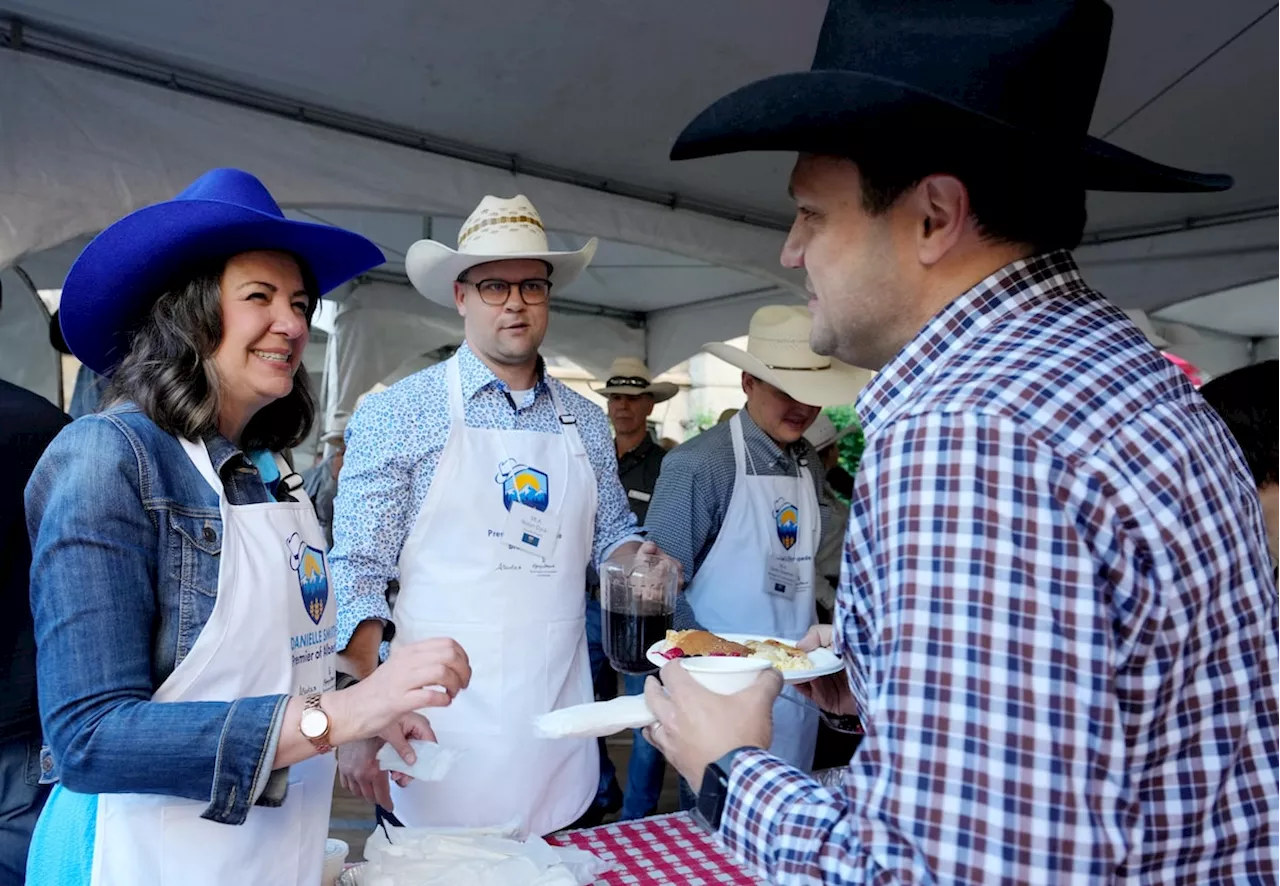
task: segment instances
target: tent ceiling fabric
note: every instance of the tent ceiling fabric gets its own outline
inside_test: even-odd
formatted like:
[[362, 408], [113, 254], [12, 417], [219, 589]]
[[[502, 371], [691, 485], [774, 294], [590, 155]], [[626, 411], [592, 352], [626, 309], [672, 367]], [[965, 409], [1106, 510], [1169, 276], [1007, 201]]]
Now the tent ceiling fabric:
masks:
[[[336, 0], [227, 0], [219, 4], [131, 0], [89, 5], [81, 0], [22, 0], [5, 6], [26, 21], [30, 48], [42, 30], [72, 45], [109, 47], [112, 58], [218, 79], [237, 88], [421, 132], [439, 140], [573, 171], [582, 180], [619, 183], [745, 210], [783, 225], [791, 210], [784, 189], [791, 156], [753, 153], [672, 164], [666, 154], [679, 129], [709, 101], [753, 78], [808, 67], [826, 0], [727, 0], [571, 5], [538, 1], [474, 0], [466, 5], [373, 0], [356, 8]], [[0, 184], [0, 269], [19, 260], [40, 286], [55, 287], [83, 238], [131, 209], [171, 196], [209, 167], [235, 164], [256, 172], [287, 206], [360, 228], [387, 249], [393, 271], [429, 216], [434, 237], [447, 241], [484, 193], [526, 193], [565, 246], [595, 235], [604, 240], [596, 266], [564, 298], [648, 315], [648, 337], [638, 345], [658, 371], [683, 358], [704, 341], [738, 335], [759, 302], [783, 299], [798, 280], [776, 264], [782, 232], [430, 153], [263, 113], [207, 98], [19, 50], [0, 48], [0, 155], [8, 166]], [[1269, 0], [1114, 0], [1116, 27], [1091, 132], [1163, 162], [1236, 176], [1236, 189], [1211, 195], [1090, 194], [1090, 230], [1122, 241], [1083, 248], [1078, 255], [1089, 279], [1120, 305], [1155, 310], [1182, 300], [1276, 276], [1277, 133], [1276, 12]], [[1142, 238], [1135, 229], [1244, 211], [1257, 211], [1250, 221]], [[588, 338], [593, 318], [578, 317]]]
[[[767, 153], [670, 164], [666, 152], [683, 125], [712, 100], [747, 81], [809, 66], [826, 0], [716, 0], [597, 4], [473, 0], [465, 5], [379, 0], [354, 8], [340, 0], [277, 0], [265, 8], [255, 0], [225, 0], [215, 6], [168, 0], [119, 0], [90, 5], [80, 0], [21, 0], [7, 5], [21, 14], [160, 59], [288, 97], [589, 174], [788, 216], [791, 210], [782, 187], [791, 158]], [[1111, 134], [1118, 145], [1179, 166], [1235, 174], [1238, 188], [1224, 195], [1168, 195], [1135, 200], [1125, 195], [1097, 195], [1091, 227], [1102, 229], [1277, 202], [1275, 12], [1210, 59], [1214, 51], [1274, 6], [1269, 0], [1118, 0], [1109, 61], [1094, 117], [1093, 135]], [[1130, 120], [1130, 115], [1199, 63], [1196, 70]]]

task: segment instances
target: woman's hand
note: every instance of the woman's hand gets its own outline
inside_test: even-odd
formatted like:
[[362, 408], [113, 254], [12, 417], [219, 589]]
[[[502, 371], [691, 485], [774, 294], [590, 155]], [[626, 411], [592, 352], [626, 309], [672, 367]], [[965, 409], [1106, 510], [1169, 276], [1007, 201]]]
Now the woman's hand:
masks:
[[[405, 762], [411, 766], [416, 762], [416, 753], [410, 744], [410, 740], [423, 740], [435, 743], [437, 738], [427, 719], [417, 712], [410, 712], [403, 715], [399, 720], [377, 737], [391, 745]], [[393, 772], [389, 775], [402, 788], [413, 780], [412, 776], [401, 772]]]
[[383, 734], [407, 713], [423, 708], [448, 706], [455, 695], [469, 685], [471, 670], [465, 651], [451, 638], [435, 638], [404, 645], [396, 645], [387, 661], [361, 682], [347, 689], [332, 694], [332, 743], [338, 745]]

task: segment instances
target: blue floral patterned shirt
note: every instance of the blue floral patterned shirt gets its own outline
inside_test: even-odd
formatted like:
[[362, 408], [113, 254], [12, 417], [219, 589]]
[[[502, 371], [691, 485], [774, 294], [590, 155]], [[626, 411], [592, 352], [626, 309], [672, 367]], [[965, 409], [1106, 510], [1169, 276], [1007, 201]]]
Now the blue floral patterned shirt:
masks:
[[[346, 433], [346, 452], [334, 506], [333, 528], [334, 546], [328, 562], [338, 605], [338, 648], [344, 649], [357, 625], [364, 620], [391, 618], [385, 591], [388, 582], [399, 577], [398, 561], [404, 543], [425, 500], [450, 429], [445, 365], [441, 363], [412, 375], [383, 392], [368, 396], [351, 420]], [[553, 384], [564, 408], [574, 415], [598, 484], [598, 505], [595, 518], [593, 561], [597, 565], [621, 543], [641, 538], [618, 475], [615, 448], [607, 420], [601, 409], [540, 370], [536, 386], [514, 405], [507, 386], [464, 344], [457, 352], [466, 420], [469, 427], [539, 431], [558, 435], [562, 430], [548, 387]]]

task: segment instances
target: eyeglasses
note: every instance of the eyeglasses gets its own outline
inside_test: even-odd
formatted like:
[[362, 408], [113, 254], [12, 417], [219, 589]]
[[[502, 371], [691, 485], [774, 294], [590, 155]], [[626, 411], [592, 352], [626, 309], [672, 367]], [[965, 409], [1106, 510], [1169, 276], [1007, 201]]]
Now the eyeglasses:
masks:
[[514, 287], [518, 287], [521, 299], [525, 305], [539, 305], [547, 302], [553, 283], [546, 278], [531, 278], [514, 283], [501, 279], [489, 278], [475, 282], [464, 280], [459, 281], [476, 287], [483, 304], [494, 306], [501, 306], [506, 304]]

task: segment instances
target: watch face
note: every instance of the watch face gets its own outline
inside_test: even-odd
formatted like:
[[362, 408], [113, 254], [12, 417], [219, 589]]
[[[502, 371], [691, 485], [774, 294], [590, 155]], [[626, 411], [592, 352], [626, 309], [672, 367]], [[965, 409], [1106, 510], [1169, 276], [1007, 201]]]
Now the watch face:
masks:
[[304, 736], [309, 739], [319, 738], [325, 734], [329, 726], [328, 715], [321, 709], [310, 709], [303, 711], [300, 722], [300, 730]]

